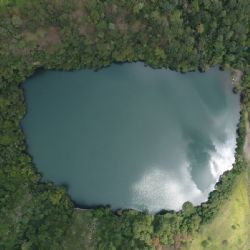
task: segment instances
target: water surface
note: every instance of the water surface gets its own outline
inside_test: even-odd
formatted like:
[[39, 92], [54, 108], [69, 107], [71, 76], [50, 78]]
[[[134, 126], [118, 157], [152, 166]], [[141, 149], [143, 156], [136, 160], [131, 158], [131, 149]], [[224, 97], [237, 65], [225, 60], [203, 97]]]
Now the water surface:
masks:
[[180, 209], [183, 202], [188, 200], [196, 204], [206, 200], [208, 195], [221, 174], [233, 166], [236, 135], [236, 127], [239, 117], [239, 97], [233, 94], [229, 73], [213, 69], [205, 73], [191, 73], [183, 74], [164, 69], [156, 70], [146, 67], [141, 62], [132, 64], [114, 65], [96, 72], [89, 70], [83, 70], [71, 72], [45, 71], [30, 78], [24, 85], [28, 109], [27, 115], [22, 123], [27, 140], [29, 152], [33, 157], [35, 163], [45, 180], [51, 180], [59, 184], [67, 184], [71, 198], [79, 204], [90, 205], [109, 204], [113, 208], [125, 208], [146, 209], [152, 212], [156, 212], [162, 209]]

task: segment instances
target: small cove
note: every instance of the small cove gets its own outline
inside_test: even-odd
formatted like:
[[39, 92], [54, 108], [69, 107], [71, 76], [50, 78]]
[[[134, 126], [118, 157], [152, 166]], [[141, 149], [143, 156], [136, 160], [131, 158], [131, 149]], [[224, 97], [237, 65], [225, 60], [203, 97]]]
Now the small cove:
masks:
[[212, 69], [205, 73], [196, 72], [184, 74], [162, 69], [156, 70], [146, 67], [141, 62], [132, 64], [114, 65], [96, 72], [89, 70], [83, 70], [71, 72], [43, 71], [30, 78], [24, 85], [28, 108], [26, 116], [22, 123], [30, 153], [38, 169], [43, 174], [44, 179], [67, 185], [72, 199], [79, 204], [92, 205], [109, 205], [113, 208], [131, 208], [156, 212], [162, 209], [180, 209], [183, 202], [188, 200], [196, 204], [206, 200], [208, 195], [221, 174], [233, 166], [236, 135], [236, 128], [239, 118], [239, 96], [232, 93], [232, 86], [229, 72]]

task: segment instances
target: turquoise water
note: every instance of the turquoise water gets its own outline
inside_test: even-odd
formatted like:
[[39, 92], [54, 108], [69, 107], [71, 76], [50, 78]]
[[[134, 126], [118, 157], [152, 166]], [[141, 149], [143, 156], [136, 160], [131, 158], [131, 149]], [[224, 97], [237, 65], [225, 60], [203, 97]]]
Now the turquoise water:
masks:
[[154, 212], [164, 209], [180, 209], [183, 202], [188, 200], [196, 204], [206, 200], [208, 195], [221, 174], [232, 167], [234, 159], [236, 128], [239, 118], [239, 96], [232, 93], [232, 86], [229, 73], [213, 69], [205, 73], [192, 73], [182, 74], [167, 70], [155, 70], [145, 66], [141, 62], [132, 64], [114, 65], [96, 72], [89, 70], [83, 70], [71, 72], [45, 71], [36, 74], [24, 84], [25, 93], [28, 107], [27, 113], [22, 125], [27, 139], [28, 149], [44, 179], [67, 185], [72, 199], [77, 203], [83, 205], [109, 205], [113, 208], [132, 208]]

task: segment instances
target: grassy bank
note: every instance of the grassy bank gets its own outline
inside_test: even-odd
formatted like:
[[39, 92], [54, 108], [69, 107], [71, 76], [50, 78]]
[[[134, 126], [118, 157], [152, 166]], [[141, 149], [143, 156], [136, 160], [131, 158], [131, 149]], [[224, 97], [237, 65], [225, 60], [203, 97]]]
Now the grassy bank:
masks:
[[[202, 225], [199, 231], [195, 234], [187, 236], [186, 246], [176, 245], [170, 249], [187, 250], [238, 250], [249, 250], [250, 242], [250, 190], [249, 180], [250, 174], [250, 164], [235, 180], [232, 193], [227, 201], [223, 203], [214, 219], [210, 223]], [[73, 222], [71, 226], [67, 231], [64, 240], [61, 245], [62, 249], [66, 250], [69, 249], [84, 249], [88, 250], [101, 249], [106, 249], [97, 247], [96, 243], [100, 240], [100, 232], [108, 233], [109, 229], [108, 226], [117, 227], [112, 223], [110, 224], [106, 219], [95, 215], [91, 210], [87, 211], [76, 209], [74, 211]], [[162, 250], [167, 249], [157, 241], [156, 237], [154, 241], [155, 242], [150, 249]], [[111, 245], [109, 249], [117, 249]], [[248, 137], [246, 132], [246, 142], [248, 142]], [[120, 234], [113, 235], [114, 239]], [[105, 230], [101, 232], [100, 228], [104, 228]], [[123, 222], [118, 219], [119, 224]], [[249, 119], [245, 119], [246, 123]], [[131, 225], [126, 227], [129, 229]]]
[[193, 240], [189, 247], [183, 249], [188, 250], [198, 250], [202, 249], [213, 250], [234, 250], [238, 249], [243, 250], [249, 250], [250, 243], [249, 239], [250, 227], [249, 225], [250, 221], [250, 217], [249, 210], [250, 210], [248, 197], [249, 199], [248, 174], [249, 171], [241, 174], [235, 184], [233, 192], [229, 200], [221, 208], [216, 217], [211, 224], [206, 225], [202, 227], [199, 233], [195, 235]]
[[[234, 186], [233, 192], [229, 200], [222, 206], [215, 219], [210, 224], [204, 225], [198, 233], [194, 235], [192, 241], [189, 246], [180, 248], [184, 250], [200, 250], [204, 249], [209, 250], [249, 250], [250, 242], [250, 213], [249, 215], [250, 207], [249, 202], [250, 194], [249, 183], [250, 167], [247, 171], [243, 172], [238, 178]], [[95, 237], [95, 229], [101, 221], [96, 220], [92, 215], [90, 211], [82, 211], [75, 209], [74, 216], [74, 221], [67, 233], [62, 244], [62, 249], [66, 250], [71, 249], [79, 250], [86, 249], [90, 250], [95, 249], [94, 245], [97, 240]], [[155, 249], [161, 249], [160, 247]]]
[[[232, 194], [229, 199], [221, 208], [213, 222], [209, 224], [203, 226], [199, 232], [193, 238], [192, 243], [187, 247], [183, 249], [187, 250], [198, 250], [202, 249], [213, 250], [249, 250], [250, 248], [250, 181], [249, 183], [250, 173], [249, 154], [250, 152], [246, 151], [246, 146], [245, 149], [245, 157], [248, 161], [248, 166], [246, 170], [238, 177], [234, 185]], [[245, 146], [250, 143], [249, 130], [248, 115], [245, 111], [246, 118], [247, 128], [245, 140]]]

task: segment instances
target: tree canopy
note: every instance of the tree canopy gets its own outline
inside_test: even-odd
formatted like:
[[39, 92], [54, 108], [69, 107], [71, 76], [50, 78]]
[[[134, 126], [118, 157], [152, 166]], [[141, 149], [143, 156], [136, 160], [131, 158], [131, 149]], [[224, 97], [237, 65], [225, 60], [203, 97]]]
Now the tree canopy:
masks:
[[[23, 90], [20, 85], [38, 69], [57, 69], [68, 70], [84, 68], [98, 69], [109, 65], [113, 62], [121, 62], [142, 61], [154, 68], [168, 68], [182, 72], [199, 70], [203, 71], [214, 65], [219, 65], [223, 68], [230, 67], [242, 70], [244, 74], [240, 88], [241, 93], [242, 111], [250, 111], [249, 24], [250, 2], [246, 0], [196, 0], [192, 1], [184, 0], [109, 0], [105, 1], [99, 0], [0, 0], [0, 249], [62, 249], [61, 243], [63, 237], [72, 223], [73, 204], [65, 189], [52, 183], [43, 183], [29, 155], [20, 123], [26, 112], [26, 108]], [[94, 244], [94, 249], [155, 249], [160, 246], [178, 246], [188, 241], [192, 233], [198, 230], [201, 225], [212, 220], [222, 203], [229, 197], [235, 178], [245, 167], [243, 148], [245, 132], [245, 122], [242, 114], [238, 129], [236, 160], [233, 170], [225, 173], [217, 184], [215, 190], [209, 196], [209, 201], [197, 207], [188, 202], [183, 205], [183, 210], [178, 212], [164, 211], [154, 216], [133, 210], [112, 212], [109, 208], [101, 208], [91, 211], [91, 219], [97, 223]]]

